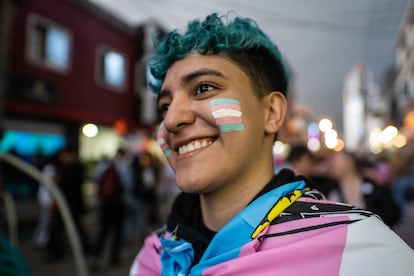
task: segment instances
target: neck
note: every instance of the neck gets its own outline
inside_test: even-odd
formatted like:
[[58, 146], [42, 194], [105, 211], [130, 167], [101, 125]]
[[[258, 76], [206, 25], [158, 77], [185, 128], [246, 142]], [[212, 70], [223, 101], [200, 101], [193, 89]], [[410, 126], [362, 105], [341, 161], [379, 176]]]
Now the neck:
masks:
[[348, 172], [347, 174], [343, 176], [340, 180], [341, 183], [355, 183], [355, 186], [358, 183], [362, 182], [362, 177], [359, 173], [355, 172]]
[[262, 177], [246, 181], [240, 184], [235, 184], [231, 186], [228, 186], [224, 189], [207, 194], [200, 194], [200, 202], [203, 220], [206, 227], [213, 231], [217, 232], [232, 218], [249, 204], [252, 200], [265, 186], [269, 182], [273, 176], [273, 170], [266, 174], [257, 174], [262, 176]]

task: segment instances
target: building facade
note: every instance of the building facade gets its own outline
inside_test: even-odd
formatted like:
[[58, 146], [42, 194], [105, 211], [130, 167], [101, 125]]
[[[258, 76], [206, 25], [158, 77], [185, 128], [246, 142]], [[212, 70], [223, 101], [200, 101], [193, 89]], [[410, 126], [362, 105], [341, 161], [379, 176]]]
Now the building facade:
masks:
[[[1, 31], [2, 35], [0, 57], [0, 70], [2, 85], [0, 96], [1, 112], [1, 124], [3, 131], [2, 151], [17, 150], [24, 154], [30, 154], [37, 150], [49, 153], [64, 144], [79, 147], [80, 129], [83, 124], [92, 123], [105, 127], [121, 134], [141, 128], [145, 129], [155, 122], [153, 116], [142, 121], [141, 106], [143, 106], [141, 94], [143, 84], [137, 84], [137, 80], [143, 79], [143, 70], [138, 70], [143, 52], [143, 39], [142, 28], [133, 29], [87, 1], [71, 0], [4, 0], [0, 11], [2, 23]], [[28, 144], [31, 140], [35, 145], [23, 147], [18, 141], [22, 131]], [[36, 140], [27, 133], [43, 137]]]

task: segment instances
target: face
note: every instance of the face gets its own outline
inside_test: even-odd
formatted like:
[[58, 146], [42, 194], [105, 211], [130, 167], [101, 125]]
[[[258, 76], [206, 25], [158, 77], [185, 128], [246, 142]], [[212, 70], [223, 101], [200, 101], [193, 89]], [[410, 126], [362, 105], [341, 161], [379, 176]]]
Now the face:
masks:
[[168, 160], [175, 172], [178, 187], [185, 192], [200, 193], [209, 193], [222, 190], [239, 188], [243, 185], [248, 185], [250, 179], [254, 182], [264, 167], [268, 168], [271, 163], [271, 146], [274, 133], [266, 133], [265, 128], [265, 110], [266, 102], [255, 95], [248, 77], [237, 65], [224, 57], [216, 55], [189, 55], [183, 59], [176, 61], [169, 69], [159, 96], [158, 107], [163, 119], [157, 137], [159, 142]]
[[339, 179], [343, 177], [345, 175], [353, 170], [353, 165], [352, 167], [353, 162], [352, 158], [345, 153], [341, 152], [336, 152], [331, 155], [330, 162], [329, 161], [330, 168], [329, 172], [331, 177]]
[[310, 177], [312, 175], [314, 163], [311, 157], [307, 155], [303, 155], [294, 165], [294, 169], [297, 174], [299, 174]]

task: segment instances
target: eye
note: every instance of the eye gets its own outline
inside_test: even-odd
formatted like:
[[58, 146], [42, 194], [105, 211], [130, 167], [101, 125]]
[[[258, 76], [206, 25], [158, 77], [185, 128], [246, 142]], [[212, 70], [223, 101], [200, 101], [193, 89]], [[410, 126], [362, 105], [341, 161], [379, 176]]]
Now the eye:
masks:
[[170, 106], [170, 103], [161, 103], [163, 104], [159, 104], [158, 109], [158, 115], [160, 119], [163, 119], [165, 116]]
[[203, 94], [203, 93], [211, 91], [215, 89], [215, 86], [212, 85], [207, 83], [200, 83], [196, 89], [196, 94]]

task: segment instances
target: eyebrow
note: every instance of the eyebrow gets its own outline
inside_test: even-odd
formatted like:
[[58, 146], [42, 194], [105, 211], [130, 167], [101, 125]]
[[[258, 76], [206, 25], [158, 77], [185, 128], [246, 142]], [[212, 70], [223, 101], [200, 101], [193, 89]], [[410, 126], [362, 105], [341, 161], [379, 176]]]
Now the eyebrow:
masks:
[[197, 70], [189, 73], [185, 75], [180, 78], [181, 84], [185, 85], [186, 83], [190, 82], [195, 79], [201, 76], [209, 75], [216, 76], [226, 79], [227, 79], [221, 72], [214, 69], [208, 68], [201, 68]]
[[[182, 86], [183, 86], [195, 79], [202, 76], [208, 76], [208, 75], [220, 77], [224, 79], [227, 79], [227, 77], [219, 71], [209, 68], [201, 68], [199, 69], [191, 72], [187, 74], [180, 77], [180, 82]], [[159, 101], [161, 97], [162, 98], [171, 94], [169, 90], [170, 89], [162, 89], [159, 93], [157, 101]]]

